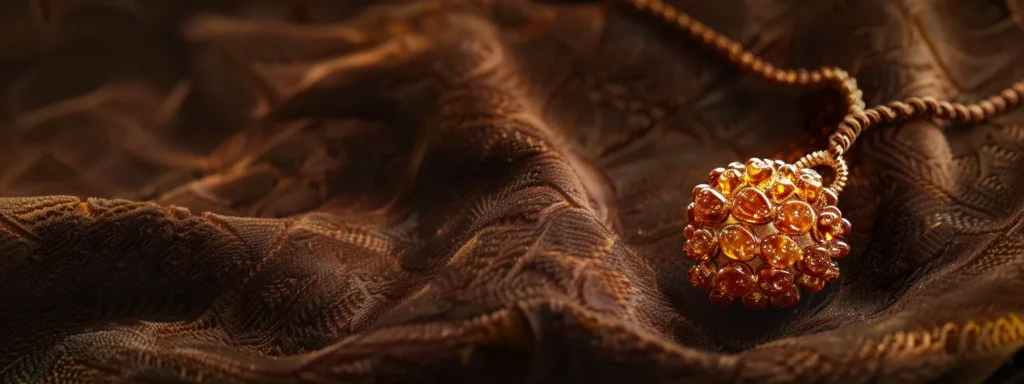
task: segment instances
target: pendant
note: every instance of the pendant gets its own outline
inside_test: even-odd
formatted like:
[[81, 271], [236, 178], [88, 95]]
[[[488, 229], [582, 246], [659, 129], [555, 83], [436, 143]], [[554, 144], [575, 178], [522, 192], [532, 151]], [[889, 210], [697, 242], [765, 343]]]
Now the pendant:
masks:
[[[689, 271], [689, 280], [695, 287], [710, 292], [709, 299], [715, 305], [730, 306], [737, 297], [745, 308], [762, 310], [769, 305], [780, 308], [793, 307], [800, 299], [800, 287], [810, 293], [819, 292], [825, 284], [839, 278], [839, 268], [835, 260], [847, 256], [851, 249], [844, 241], [852, 227], [836, 206], [848, 175], [847, 166], [841, 157], [821, 151], [809, 154], [793, 165], [779, 160], [751, 159], [744, 164], [736, 162], [710, 172], [708, 184], [699, 185], [693, 189], [693, 201], [687, 208], [688, 225], [683, 232], [687, 241], [684, 249], [687, 257], [698, 262]], [[821, 175], [811, 168], [818, 166], [832, 168], [835, 178], [829, 186], [823, 186]]]

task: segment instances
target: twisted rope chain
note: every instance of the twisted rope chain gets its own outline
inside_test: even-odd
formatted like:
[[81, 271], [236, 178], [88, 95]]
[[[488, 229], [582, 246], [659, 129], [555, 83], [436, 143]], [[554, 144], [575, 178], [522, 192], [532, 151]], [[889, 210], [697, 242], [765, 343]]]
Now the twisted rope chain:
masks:
[[795, 87], [829, 87], [839, 90], [844, 95], [848, 114], [829, 138], [828, 151], [834, 159], [839, 159], [850, 147], [863, 130], [880, 124], [901, 122], [924, 117], [937, 117], [960, 123], [980, 123], [1020, 105], [1024, 97], [1024, 79], [997, 93], [973, 104], [964, 104], [937, 100], [931, 97], [912, 97], [908, 99], [866, 109], [855, 78], [843, 69], [827, 66], [816, 70], [778, 68], [745, 49], [737, 42], [717, 32], [678, 9], [659, 0], [621, 0], [631, 7], [656, 17], [691, 36], [702, 45], [714, 51], [742, 70], [781, 85]]

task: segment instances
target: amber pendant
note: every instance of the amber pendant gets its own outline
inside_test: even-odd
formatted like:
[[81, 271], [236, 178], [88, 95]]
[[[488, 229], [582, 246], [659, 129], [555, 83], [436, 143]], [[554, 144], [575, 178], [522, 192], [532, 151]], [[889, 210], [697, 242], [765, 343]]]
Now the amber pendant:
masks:
[[[686, 256], [698, 262], [688, 271], [692, 285], [710, 292], [709, 299], [714, 305], [729, 306], [737, 297], [745, 308], [762, 309], [769, 305], [781, 308], [793, 307], [800, 299], [801, 289], [809, 293], [820, 291], [825, 284], [840, 277], [836, 260], [847, 256], [851, 248], [843, 241], [852, 228], [836, 206], [847, 177], [847, 168], [841, 157], [833, 157], [826, 152], [814, 152], [792, 165], [778, 160], [750, 159], [744, 164], [736, 162], [710, 172], [708, 184], [698, 185], [693, 191], [693, 202], [687, 208], [688, 224], [684, 231]], [[828, 186], [823, 186], [821, 175], [810, 167], [827, 166], [834, 170], [834, 181]]]

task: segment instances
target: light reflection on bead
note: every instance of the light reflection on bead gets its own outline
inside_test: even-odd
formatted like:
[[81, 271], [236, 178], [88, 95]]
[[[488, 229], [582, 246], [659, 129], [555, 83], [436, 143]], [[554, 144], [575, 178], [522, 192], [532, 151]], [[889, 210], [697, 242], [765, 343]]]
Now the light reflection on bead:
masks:
[[792, 182], [785, 178], [780, 177], [776, 179], [775, 183], [769, 188], [769, 193], [773, 201], [777, 202], [781, 202], [789, 198], [795, 193], [796, 189], [795, 185]]
[[757, 239], [748, 231], [739, 225], [733, 224], [725, 227], [720, 231], [719, 240], [719, 246], [725, 256], [738, 261], [745, 261], [753, 259], [758, 253], [759, 247]]
[[721, 193], [727, 196], [730, 196], [739, 188], [743, 181], [743, 177], [740, 171], [733, 169], [728, 169], [719, 178], [717, 188]]
[[808, 204], [802, 201], [792, 200], [784, 203], [780, 206], [778, 214], [775, 220], [775, 226], [781, 232], [787, 234], [803, 234], [809, 232], [815, 223], [815, 216], [813, 208]]
[[774, 267], [783, 269], [792, 267], [795, 262], [799, 261], [802, 257], [800, 250], [797, 244], [787, 236], [783, 235], [772, 235], [762, 240], [761, 245], [761, 255], [763, 260], [768, 264]]
[[748, 267], [741, 263], [732, 263], [722, 269], [714, 276], [713, 285], [714, 290], [731, 297], [741, 297], [749, 292], [754, 285], [754, 280]]
[[742, 221], [755, 224], [762, 224], [772, 220], [772, 204], [765, 194], [759, 190], [751, 187], [747, 187], [740, 190], [736, 195], [731, 212], [733, 216]]
[[695, 192], [695, 204], [694, 215], [696, 219], [701, 221], [716, 222], [724, 219], [727, 214], [726, 199], [717, 191], [713, 189], [705, 187]]
[[819, 177], [815, 177], [815, 175], [804, 173], [797, 178], [795, 184], [797, 188], [797, 193], [801, 199], [807, 202], [812, 203], [816, 202], [822, 191], [822, 185]]
[[758, 270], [758, 283], [761, 291], [770, 296], [776, 296], [785, 292], [793, 285], [794, 278], [794, 274], [787, 269], [782, 269], [769, 267]]

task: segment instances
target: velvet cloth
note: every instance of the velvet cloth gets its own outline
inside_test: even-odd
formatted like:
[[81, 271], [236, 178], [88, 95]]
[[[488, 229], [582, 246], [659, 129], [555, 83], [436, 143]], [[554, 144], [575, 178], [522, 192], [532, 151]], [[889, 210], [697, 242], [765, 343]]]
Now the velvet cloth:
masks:
[[[0, 296], [0, 377], [6, 382], [665, 382], [850, 383], [983, 382], [1024, 344], [1024, 113], [1017, 111], [975, 126], [926, 119], [866, 130], [848, 155], [852, 177], [838, 204], [853, 225], [850, 256], [840, 262], [841, 278], [789, 309], [716, 308], [688, 282], [683, 233], [691, 191], [713, 168], [754, 157], [792, 160], [823, 146], [842, 115], [836, 92], [781, 88], [742, 74], [673, 29], [614, 2], [440, 1], [339, 2], [335, 1], [21, 1], [0, 4], [0, 87]], [[684, 10], [781, 67], [839, 66], [856, 75], [868, 107], [917, 95], [968, 102], [998, 91], [1024, 76], [1024, 3], [1016, 0], [856, 1], [675, 1]], [[1023, 378], [1012, 370], [996, 376], [1010, 383]]]

